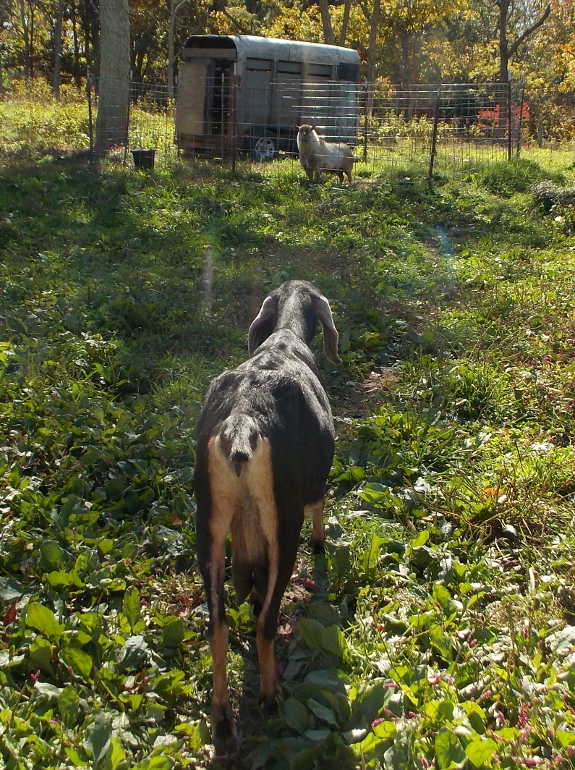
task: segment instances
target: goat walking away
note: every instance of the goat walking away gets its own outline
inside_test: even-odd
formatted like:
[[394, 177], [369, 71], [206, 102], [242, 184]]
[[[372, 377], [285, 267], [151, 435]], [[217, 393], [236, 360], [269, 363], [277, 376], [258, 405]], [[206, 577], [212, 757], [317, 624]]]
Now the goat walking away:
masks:
[[195, 484], [197, 503], [197, 543], [199, 567], [204, 581], [209, 611], [209, 636], [213, 662], [212, 735], [217, 754], [236, 750], [236, 730], [227, 686], [226, 661], [228, 634], [224, 605], [225, 539], [232, 532], [232, 575], [238, 603], [249, 597], [257, 617], [257, 645], [261, 680], [260, 695], [266, 706], [274, 703], [278, 690], [274, 648], [280, 603], [293, 569], [305, 513], [313, 517], [311, 544], [316, 552], [324, 549], [323, 511], [326, 483], [334, 452], [334, 431], [331, 411], [321, 375], [309, 346], [317, 330], [318, 319], [323, 325], [325, 354], [333, 363], [341, 363], [337, 352], [338, 336], [328, 301], [311, 283], [290, 280], [267, 296], [248, 333], [249, 359], [236, 369], [224, 372], [211, 383], [199, 418]]
[[304, 123], [298, 128], [297, 142], [300, 164], [307, 174], [309, 181], [313, 181], [314, 177], [318, 183], [321, 178], [321, 171], [336, 173], [343, 184], [344, 172], [347, 176], [350, 185], [352, 181], [352, 170], [355, 159], [349, 146], [342, 142], [328, 142], [322, 137], [318, 135], [314, 127]]

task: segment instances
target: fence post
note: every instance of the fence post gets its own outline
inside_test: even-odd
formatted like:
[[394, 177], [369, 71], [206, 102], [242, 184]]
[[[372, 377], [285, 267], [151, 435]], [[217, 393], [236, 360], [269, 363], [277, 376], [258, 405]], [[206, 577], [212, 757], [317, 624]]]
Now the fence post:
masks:
[[364, 87], [365, 92], [364, 123], [364, 137], [363, 158], [363, 162], [367, 163], [368, 134], [368, 109], [369, 95], [368, 93], [369, 85], [366, 80]]
[[432, 135], [430, 160], [428, 176], [428, 180], [429, 184], [432, 184], [435, 160], [436, 155], [438, 127], [440, 108], [442, 84], [439, 84], [434, 110], [434, 115]]
[[507, 118], [508, 140], [508, 149], [507, 153], [509, 162], [512, 158], [512, 104], [511, 99], [512, 97], [511, 80], [510, 77], [507, 82]]
[[236, 171], [237, 141], [237, 108], [236, 110], [237, 100], [238, 76], [234, 74], [231, 84], [231, 94], [230, 105], [232, 113], [232, 118], [231, 122], [232, 128], [232, 175], [235, 175]]
[[524, 96], [525, 86], [525, 76], [521, 80], [519, 104], [518, 130], [517, 141], [517, 156], [519, 156], [521, 152], [522, 148], [522, 139], [523, 117]]
[[544, 115], [540, 114], [538, 120], [538, 126], [537, 143], [540, 149], [543, 145], [543, 131], [544, 125], [543, 120], [543, 116]]
[[131, 106], [132, 96], [132, 81], [133, 73], [130, 69], [128, 88], [128, 92], [129, 94], [127, 111], [126, 116], [126, 142], [124, 148], [123, 166], [126, 166], [127, 154], [129, 149], [130, 139]]
[[[225, 102], [225, 76], [223, 71], [220, 76], [220, 110], [221, 118], [220, 141], [220, 156], [223, 162], [225, 158], [225, 112], [224, 108]], [[214, 81], [214, 87], [215, 85], [215, 79]]]

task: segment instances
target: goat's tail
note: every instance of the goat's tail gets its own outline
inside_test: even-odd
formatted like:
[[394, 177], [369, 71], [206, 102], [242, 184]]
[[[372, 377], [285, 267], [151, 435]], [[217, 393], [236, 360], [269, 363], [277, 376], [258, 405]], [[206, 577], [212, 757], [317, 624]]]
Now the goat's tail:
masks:
[[228, 457], [234, 468], [237, 478], [241, 475], [243, 467], [253, 456], [260, 435], [260, 430], [257, 422], [251, 415], [244, 413], [233, 413], [222, 424], [219, 431], [220, 445], [224, 454]]
[[237, 509], [231, 523], [232, 537], [232, 575], [238, 601], [242, 601], [251, 593], [261, 605], [267, 593], [269, 563], [268, 548], [265, 528], [270, 526], [269, 500], [273, 498], [269, 444], [264, 441], [257, 420], [247, 413], [234, 413], [223, 422], [219, 431], [219, 441], [222, 452], [229, 460], [237, 477], [241, 476], [244, 466], [253, 461], [254, 465], [253, 473], [237, 487], [239, 494]]

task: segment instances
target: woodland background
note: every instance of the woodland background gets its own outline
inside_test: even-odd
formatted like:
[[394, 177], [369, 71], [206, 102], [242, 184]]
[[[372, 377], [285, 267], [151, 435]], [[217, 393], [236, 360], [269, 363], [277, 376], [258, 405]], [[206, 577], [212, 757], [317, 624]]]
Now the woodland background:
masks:
[[[149, 0], [130, 0], [131, 70], [134, 81], [167, 82], [171, 72], [177, 73], [178, 52], [189, 34], [252, 34], [339, 44], [357, 49], [362, 57], [363, 76], [372, 82], [412, 85], [416, 83], [489, 81], [510, 78], [525, 78], [531, 133], [553, 142], [569, 139], [575, 134], [575, 6], [574, 0], [516, 0], [346, 0], [339, 2], [300, 0], [177, 0], [157, 3]], [[62, 85], [82, 89], [88, 69], [97, 76], [100, 70], [99, 0], [4, 0], [0, 7], [1, 38], [0, 49], [0, 90], [12, 90], [34, 81], [45, 80], [59, 97]]]

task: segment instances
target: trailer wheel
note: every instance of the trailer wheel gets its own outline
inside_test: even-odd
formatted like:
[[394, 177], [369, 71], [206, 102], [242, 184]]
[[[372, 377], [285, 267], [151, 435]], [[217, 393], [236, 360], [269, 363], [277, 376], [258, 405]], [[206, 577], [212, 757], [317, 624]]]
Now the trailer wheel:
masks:
[[278, 151], [277, 138], [267, 131], [261, 135], [252, 137], [251, 142], [251, 155], [252, 159], [262, 162], [271, 160], [277, 157]]

